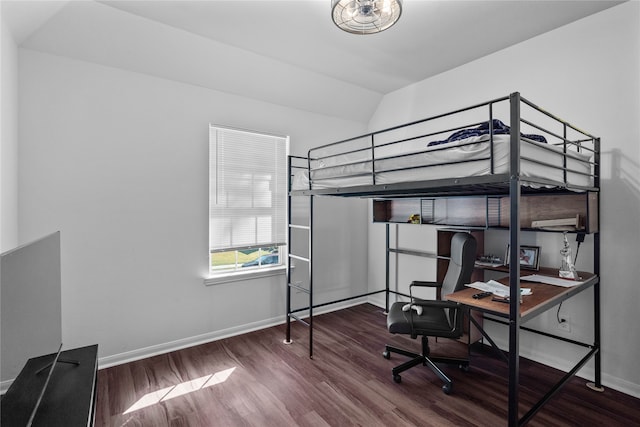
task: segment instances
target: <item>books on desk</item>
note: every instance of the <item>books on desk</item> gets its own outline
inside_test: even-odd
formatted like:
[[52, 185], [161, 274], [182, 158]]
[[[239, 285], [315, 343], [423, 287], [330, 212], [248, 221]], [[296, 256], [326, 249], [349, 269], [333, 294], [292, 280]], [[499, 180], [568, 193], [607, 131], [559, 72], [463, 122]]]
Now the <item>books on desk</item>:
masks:
[[500, 267], [504, 265], [505, 264], [501, 261], [484, 261], [476, 260], [475, 262], [475, 266], [480, 267]]
[[478, 267], [499, 267], [504, 265], [504, 262], [498, 257], [491, 255], [484, 255], [475, 260], [475, 266]]
[[[490, 280], [486, 282], [475, 282], [470, 284], [464, 285], [466, 286], [487, 292], [490, 292], [497, 296], [504, 297], [508, 297], [510, 293], [510, 288], [507, 286], [494, 280]], [[532, 293], [531, 288], [521, 288], [521, 295], [531, 295]]]
[[572, 218], [567, 218], [544, 220], [536, 220], [532, 221], [531, 226], [533, 228], [538, 228], [547, 230], [560, 231], [573, 231], [583, 229], [584, 225], [581, 223], [581, 219], [579, 214]]

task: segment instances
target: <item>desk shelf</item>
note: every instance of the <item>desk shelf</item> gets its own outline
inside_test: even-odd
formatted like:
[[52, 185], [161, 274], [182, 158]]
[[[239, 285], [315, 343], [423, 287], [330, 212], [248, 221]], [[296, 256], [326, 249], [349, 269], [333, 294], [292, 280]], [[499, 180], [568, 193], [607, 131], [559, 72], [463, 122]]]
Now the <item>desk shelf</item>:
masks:
[[[510, 197], [502, 195], [493, 196], [475, 196], [443, 197], [412, 199], [379, 199], [373, 201], [373, 221], [385, 223], [405, 223], [484, 228], [509, 228]], [[548, 220], [557, 220], [569, 218], [579, 218], [578, 226], [569, 229], [569, 231], [590, 233], [598, 232], [598, 192], [568, 193], [538, 194], [523, 194], [520, 199], [520, 222], [523, 230], [541, 230], [532, 226], [533, 221]], [[545, 231], [566, 231], [552, 228]]]

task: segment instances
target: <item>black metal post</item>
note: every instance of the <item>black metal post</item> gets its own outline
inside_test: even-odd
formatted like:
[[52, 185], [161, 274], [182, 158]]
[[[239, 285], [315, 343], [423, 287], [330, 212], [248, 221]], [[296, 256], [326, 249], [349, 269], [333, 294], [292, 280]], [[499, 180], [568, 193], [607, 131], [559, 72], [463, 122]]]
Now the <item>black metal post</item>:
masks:
[[601, 333], [600, 292], [600, 273], [599, 269], [600, 255], [600, 237], [599, 232], [594, 234], [594, 256], [595, 260], [594, 265], [594, 273], [598, 275], [598, 280], [594, 286], [594, 347], [598, 350], [595, 354], [594, 361], [595, 364], [594, 369], [594, 376], [595, 388], [602, 391], [601, 376]]
[[385, 260], [386, 272], [386, 296], [385, 313], [389, 313], [389, 308], [390, 300], [389, 302], [390, 292], [389, 294], [390, 286], [390, 230], [388, 222], [386, 225], [386, 256]]
[[520, 265], [519, 261], [520, 237], [520, 216], [519, 212], [520, 194], [520, 94], [516, 92], [510, 95], [510, 179], [509, 183], [510, 193], [510, 215], [509, 232], [510, 236], [509, 265], [510, 306], [509, 315], [509, 367], [508, 404], [508, 426], [513, 427], [519, 424], [519, 339], [520, 317]]
[[309, 286], [309, 355], [309, 359], [313, 359], [313, 273], [312, 262], [313, 258], [312, 254], [313, 250], [313, 231], [314, 209], [314, 196], [310, 194], [309, 199], [309, 242], [308, 257], [309, 259], [308, 264]]
[[291, 260], [290, 256], [292, 252], [291, 243], [292, 207], [291, 209], [292, 199], [291, 195], [292, 185], [292, 157], [288, 155], [287, 160], [288, 181], [287, 212], [287, 254], [286, 285], [286, 334], [285, 343], [291, 343], [291, 320], [290, 316], [291, 312]]
[[[601, 323], [600, 300], [600, 284], [601, 280], [600, 261], [601, 248], [600, 235], [600, 195], [598, 192], [597, 214], [598, 222], [597, 226], [598, 228], [596, 233], [594, 233], [594, 272], [597, 276], [598, 280], [594, 287], [594, 344], [598, 351], [596, 352], [594, 361], [595, 363], [594, 369], [595, 373], [595, 387], [602, 391], [601, 376]], [[595, 143], [595, 147], [594, 186], [599, 189], [600, 185], [600, 138], [596, 138]]]
[[375, 148], [375, 142], [374, 138], [375, 134], [371, 134], [371, 165], [372, 181], [372, 185], [376, 185], [376, 179]]

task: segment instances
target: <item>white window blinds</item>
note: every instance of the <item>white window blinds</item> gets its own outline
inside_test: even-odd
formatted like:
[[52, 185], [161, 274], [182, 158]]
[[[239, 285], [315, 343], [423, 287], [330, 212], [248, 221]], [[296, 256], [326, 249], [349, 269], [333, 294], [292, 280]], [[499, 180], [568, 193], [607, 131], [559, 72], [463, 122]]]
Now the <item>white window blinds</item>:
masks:
[[287, 174], [286, 170], [287, 138], [219, 127], [210, 125], [210, 135], [209, 139], [210, 153], [210, 252], [216, 252], [285, 245], [286, 240]]

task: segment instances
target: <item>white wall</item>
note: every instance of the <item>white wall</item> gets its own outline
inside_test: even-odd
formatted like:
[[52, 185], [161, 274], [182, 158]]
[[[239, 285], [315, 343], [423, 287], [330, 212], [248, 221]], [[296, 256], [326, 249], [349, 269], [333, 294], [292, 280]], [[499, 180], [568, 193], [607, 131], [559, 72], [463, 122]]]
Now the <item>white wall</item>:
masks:
[[0, 252], [6, 251], [18, 245], [18, 212], [17, 208], [18, 186], [17, 182], [18, 124], [17, 110], [18, 102], [18, 48], [4, 20], [0, 26], [1, 35], [0, 58], [1, 69], [0, 74], [1, 85], [0, 90], [2, 94], [0, 101]]
[[[290, 136], [292, 154], [305, 154], [309, 147], [365, 131], [366, 124], [309, 113], [159, 78], [27, 50], [20, 49], [19, 124], [20, 136], [19, 183], [20, 241], [25, 241], [53, 229], [62, 231], [62, 275], [63, 341], [67, 347], [98, 343], [104, 365], [285, 320], [285, 276], [204, 287], [208, 258], [208, 122]], [[362, 292], [366, 289], [366, 253], [358, 257], [355, 263], [340, 262], [341, 252], [334, 248], [350, 247], [352, 241], [366, 241], [366, 204], [357, 201], [336, 207], [320, 202], [316, 217], [321, 228], [334, 217], [345, 217], [342, 227], [317, 244], [326, 256], [316, 264], [319, 280], [329, 274], [331, 281], [324, 289], [320, 284], [316, 302], [331, 296]]]
[[[640, 207], [640, 124], [640, 2], [628, 2], [388, 95], [384, 98], [370, 124], [370, 128], [379, 129], [503, 96], [516, 91], [551, 112], [602, 138], [601, 228], [602, 256], [602, 326], [603, 384], [640, 396], [640, 374], [635, 356], [640, 352], [640, 333], [635, 327], [640, 299], [640, 265], [635, 258], [640, 249], [640, 229], [637, 218]], [[565, 368], [578, 359], [574, 350], [547, 340], [523, 334], [522, 354], [555, 366]], [[590, 341], [592, 302], [590, 291], [563, 303], [562, 313], [570, 315], [573, 325], [571, 337]], [[382, 287], [384, 246], [383, 226], [370, 225], [369, 276], [374, 287]], [[522, 242], [542, 245], [543, 263], [559, 263], [559, 235], [539, 236], [528, 232]], [[487, 250], [499, 253], [509, 237], [494, 232], [486, 241]], [[554, 329], [554, 309], [531, 323], [536, 327]], [[590, 269], [589, 239], [581, 250], [577, 269]], [[426, 248], [435, 251], [432, 229], [425, 228], [412, 234], [422, 233]], [[503, 346], [507, 342], [506, 328], [488, 326]], [[423, 275], [435, 279], [435, 266], [427, 263]], [[591, 361], [579, 374], [590, 378], [594, 368]]]

